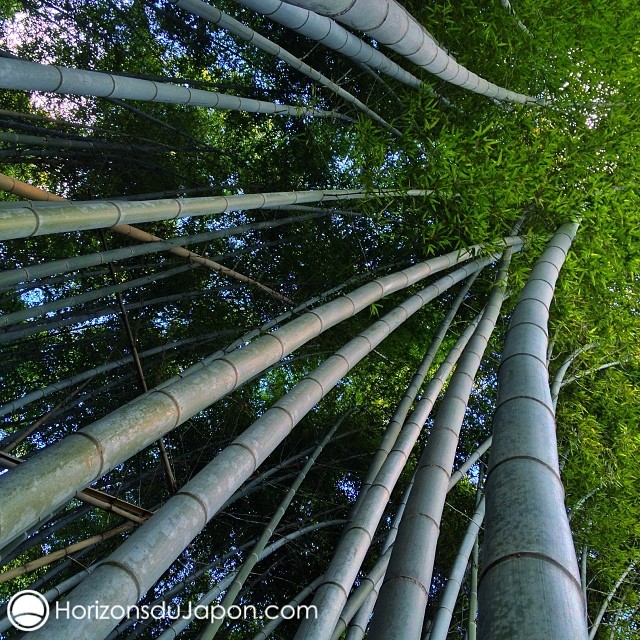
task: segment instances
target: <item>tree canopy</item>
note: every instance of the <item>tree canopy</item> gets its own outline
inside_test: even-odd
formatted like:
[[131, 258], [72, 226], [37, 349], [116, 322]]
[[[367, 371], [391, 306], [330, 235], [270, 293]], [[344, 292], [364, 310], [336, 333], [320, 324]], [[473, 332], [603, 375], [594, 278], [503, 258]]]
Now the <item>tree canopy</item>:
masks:
[[[352, 26], [371, 64], [346, 56], [278, 22], [272, 2], [263, 3], [265, 16], [253, 10], [260, 2], [218, 0], [219, 25], [192, 13], [198, 2], [141, 0], [3, 0], [0, 4], [0, 161], [3, 178], [0, 208], [1, 296], [0, 480], [56, 449], [51, 447], [170, 380], [244, 351], [269, 331], [369, 282], [448, 253], [451, 274], [465, 252], [481, 267], [426, 373], [427, 383], [494, 290], [506, 236], [519, 235], [503, 291], [505, 300], [471, 390], [453, 468], [459, 467], [491, 434], [500, 359], [511, 314], [537, 259], [560, 224], [580, 222], [561, 272], [550, 309], [548, 362], [565, 502], [586, 596], [588, 622], [596, 638], [633, 639], [640, 623], [637, 568], [640, 533], [640, 377], [638, 368], [640, 237], [638, 190], [638, 7], [633, 3], [470, 0], [427, 3], [405, 0], [401, 3], [459, 66], [511, 93], [507, 100], [479, 94], [434, 75]], [[457, 283], [425, 305], [372, 348], [299, 422], [144, 595], [143, 602], [193, 603], [219, 584], [218, 602], [307, 461], [332, 426], [338, 427], [305, 477], [241, 588], [236, 603], [282, 606], [324, 574], [366, 483], [367, 470], [399, 402], [458, 293]], [[21, 589], [48, 591], [104, 559], [286, 394], [343, 346], [389, 313], [444, 274], [434, 275], [364, 304], [364, 308], [277, 358], [162, 436], [109, 467], [87, 489], [40, 515], [1, 550], [0, 595], [4, 602]], [[484, 455], [447, 495], [424, 624], [429, 630], [484, 481], [488, 461]], [[362, 585], [379, 558], [435, 421], [429, 417], [391, 495], [354, 585]], [[125, 77], [118, 86], [154, 88], [146, 100], [90, 92], [90, 77], [60, 70], [57, 90], [32, 88], [53, 67], [10, 66], [28, 62]], [[144, 215], [169, 199], [178, 212], [132, 221], [137, 230], [99, 222], [103, 206]], [[466, 638], [472, 589], [464, 580], [447, 637]], [[265, 620], [224, 620], [219, 637], [256, 638]], [[121, 637], [159, 637], [172, 620], [119, 625]], [[94, 207], [84, 226], [74, 226], [68, 203], [34, 201], [55, 197]], [[35, 230], [19, 235], [18, 210], [35, 213]], [[294, 638], [298, 620], [280, 624], [272, 638]], [[207, 627], [197, 620], [179, 637], [200, 637]], [[201, 91], [216, 96], [222, 108], [204, 107]], [[71, 221], [63, 233], [54, 232], [66, 215]], [[20, 183], [42, 190], [24, 195]]]

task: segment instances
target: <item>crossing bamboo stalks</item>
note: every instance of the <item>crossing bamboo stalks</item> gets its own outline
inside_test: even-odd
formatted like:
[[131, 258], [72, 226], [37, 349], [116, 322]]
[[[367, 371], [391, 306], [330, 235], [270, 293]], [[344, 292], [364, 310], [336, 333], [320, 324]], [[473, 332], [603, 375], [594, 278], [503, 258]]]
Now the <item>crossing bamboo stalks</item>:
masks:
[[478, 637], [485, 640], [547, 640], [552, 637], [567, 640], [585, 640], [588, 634], [576, 557], [564, 503], [564, 491], [560, 480], [554, 416], [546, 362], [549, 310], [558, 276], [577, 230], [577, 223], [560, 226], [535, 266], [513, 312], [505, 342], [502, 361], [498, 374], [498, 397], [493, 422], [493, 439], [486, 490], [487, 510], [483, 551], [483, 568], [479, 585], [479, 618]]
[[[151, 516], [152, 512], [127, 502], [120, 500], [101, 491], [92, 488], [88, 488], [77, 493], [76, 498], [81, 501], [129, 520], [140, 525]], [[15, 469], [25, 462], [21, 459], [0, 451], [0, 468], [5, 469]]]
[[[287, 608], [291, 607], [295, 609], [304, 602], [304, 601], [309, 595], [313, 594], [315, 590], [322, 582], [324, 576], [320, 576], [305, 587], [291, 600], [283, 608], [283, 610], [290, 610]], [[277, 628], [284, 620], [281, 614], [279, 616], [269, 621], [267, 625], [256, 634], [252, 640], [266, 640]]]
[[[0, 407], [0, 416], [4, 416], [47, 396], [80, 383], [133, 362], [133, 356], [127, 356], [98, 366], [65, 379], [59, 380], [47, 386], [29, 393], [18, 399]], [[139, 355], [142, 359], [196, 342], [204, 342], [222, 337], [231, 334], [237, 334], [237, 330], [228, 330], [180, 340], [143, 351]], [[4, 448], [4, 441], [0, 441], [0, 447]], [[11, 446], [15, 447], [18, 443], [14, 441]]]
[[470, 557], [477, 539], [484, 518], [485, 508], [484, 496], [478, 505], [474, 514], [471, 519], [448, 578], [441, 601], [435, 615], [431, 629], [429, 640], [446, 640], [458, 595]]
[[71, 554], [88, 547], [94, 546], [98, 543], [125, 532], [131, 529], [134, 525], [130, 524], [126, 524], [117, 527], [107, 532], [93, 536], [87, 539], [46, 555], [38, 559], [12, 569], [0, 573], [0, 584], [48, 565]]
[[379, 115], [350, 93], [285, 49], [218, 9], [200, 0], [168, 0], [173, 4], [212, 23], [216, 24], [230, 33], [249, 42], [261, 50], [280, 59], [293, 68], [332, 91], [348, 103], [352, 105], [370, 118], [395, 135], [400, 135], [399, 131], [393, 127]]
[[[264, 559], [288, 543], [308, 533], [321, 529], [342, 524], [344, 524], [345, 520], [332, 520], [326, 522], [318, 523], [311, 525], [300, 530], [287, 535], [263, 549], [258, 558], [259, 561]], [[199, 605], [209, 605], [226, 589], [230, 587], [237, 575], [239, 571], [232, 571], [202, 598], [198, 602]], [[181, 618], [175, 622], [158, 637], [159, 640], [170, 640], [177, 637], [179, 633], [185, 629], [194, 620], [193, 614], [190, 618], [186, 616]]]
[[90, 381], [86, 380], [56, 405], [46, 413], [27, 427], [20, 429], [18, 433], [14, 432], [0, 441], [0, 452], [5, 453], [9, 453], [30, 435], [38, 431], [46, 421], [56, 414], [62, 407], [76, 396]]
[[[168, 589], [159, 596], [145, 602], [149, 606], [153, 606], [157, 604], [168, 603], [185, 591], [190, 584], [211, 570], [223, 568], [226, 562], [237, 557], [239, 553], [249, 549], [256, 543], [255, 539], [238, 546], [234, 546], [232, 550], [221, 555], [211, 562], [201, 567]], [[104, 640], [112, 640], [137, 623], [139, 619], [134, 615], [120, 623]], [[93, 565], [93, 569], [98, 565]]]
[[[168, 250], [172, 253], [187, 259], [192, 263], [199, 264], [239, 281], [255, 286], [276, 298], [289, 304], [295, 304], [295, 302], [279, 293], [247, 276], [188, 250], [180, 247], [175, 247]], [[119, 224], [112, 227], [112, 230], [123, 235], [145, 242], [163, 242], [162, 238], [149, 233], [127, 224]], [[33, 187], [28, 188], [22, 183], [22, 191], [26, 194], [37, 197], [33, 200], [62, 201], [66, 202], [66, 199], [49, 193], [43, 190]], [[16, 193], [21, 187], [17, 181], [13, 180], [10, 191]], [[1, 316], [0, 325], [2, 320], [6, 321], [6, 316]]]
[[[463, 280], [490, 261], [491, 257], [475, 261], [456, 270], [410, 298], [345, 346], [308, 376], [299, 382], [256, 422], [217, 456], [160, 509], [150, 521], [144, 525], [69, 596], [73, 602], [104, 602], [130, 604], [136, 603], [237, 489], [290, 433], [295, 426], [350, 369], [369, 353], [399, 325], [446, 289]], [[235, 375], [226, 374], [228, 385], [235, 386], [242, 378], [242, 367], [256, 368], [256, 358], [261, 365], [267, 360], [257, 347], [262, 340], [268, 342], [268, 351], [274, 359], [281, 357], [291, 327], [301, 324], [314, 327], [314, 334], [337, 323], [344, 315], [351, 316], [356, 309], [370, 304], [370, 292], [379, 297], [393, 289], [404, 288], [424, 271], [427, 263], [407, 269], [399, 280], [397, 274], [383, 278], [295, 320], [273, 334], [267, 336], [217, 362], [228, 368], [233, 362]], [[108, 634], [113, 621], [58, 621], [50, 621], [50, 626], [61, 634], [71, 633], [74, 637], [96, 639]], [[135, 433], [125, 432], [124, 443], [140, 442], [142, 413], [137, 409], [133, 414], [137, 419]], [[192, 374], [184, 380], [191, 398], [195, 395], [200, 403], [203, 391], [195, 379], [198, 374]], [[72, 444], [75, 482], [80, 474], [78, 460], [87, 460], [91, 455], [78, 455], [77, 444]], [[104, 444], [116, 442], [111, 424], [108, 432], [110, 440], [103, 439]], [[101, 447], [102, 460], [109, 460], [105, 445]], [[19, 528], [12, 520], [9, 526], [18, 534]], [[60, 454], [55, 455], [56, 468], [60, 468]], [[175, 403], [175, 384], [170, 389]], [[164, 416], [169, 405], [163, 401]], [[208, 378], [207, 389], [215, 384]], [[68, 480], [63, 493], [68, 496]], [[298, 336], [297, 340], [303, 343], [306, 337]], [[122, 429], [123, 419], [116, 422]], [[25, 490], [20, 493], [24, 503]], [[159, 548], [163, 553], [151, 553]], [[434, 263], [426, 270], [433, 271]], [[218, 390], [223, 386], [217, 380]], [[449, 259], [440, 262], [445, 266]]]
[[287, 4], [294, 5], [335, 19], [351, 28], [364, 31], [376, 41], [387, 46], [410, 61], [443, 80], [468, 90], [494, 99], [522, 103], [539, 103], [538, 99], [502, 88], [478, 76], [455, 61], [434, 39], [415, 18], [394, 0], [378, 0], [374, 2], [367, 0], [339, 0], [329, 3], [324, 0], [286, 0]]
[[403, 427], [392, 450], [387, 457], [361, 505], [356, 518], [350, 521], [335, 552], [325, 576], [325, 582], [317, 591], [313, 601], [320, 614], [318, 620], [303, 622], [295, 635], [296, 640], [327, 639], [331, 637], [347, 599], [347, 595], [353, 584], [396, 483], [440, 392], [477, 325], [480, 318], [476, 318], [463, 332], [428, 385], [421, 399]]
[[337, 119], [351, 122], [352, 119], [333, 111], [319, 110], [302, 106], [293, 106], [246, 98], [182, 86], [112, 74], [38, 63], [15, 59], [1, 58], [0, 63], [0, 87], [7, 89], [49, 92], [85, 96], [157, 102], [168, 104], [183, 104], [211, 109], [227, 110], [298, 117], [307, 116]]
[[434, 421], [428, 440], [417, 467], [414, 484], [404, 515], [374, 613], [369, 636], [372, 640], [420, 640], [425, 612], [429, 594], [441, 519], [461, 429], [475, 377], [499, 316], [504, 299], [507, 274], [513, 251], [507, 248], [501, 262], [497, 278], [480, 321], [462, 356], [450, 381]]
[[449, 483], [449, 491], [467, 472], [486, 452], [491, 447], [492, 439], [490, 436], [476, 449], [454, 473], [452, 473]]
[[45, 303], [34, 307], [29, 307], [10, 313], [0, 315], [0, 328], [4, 329], [28, 319], [39, 317], [55, 311], [97, 300], [125, 291], [175, 276], [191, 269], [192, 265], [183, 265], [117, 284], [96, 289], [79, 294]]
[[[282, 519], [301, 485], [317, 459], [342, 423], [353, 411], [349, 410], [332, 427], [314, 451], [298, 475], [266, 526], [261, 536], [240, 568], [226, 592], [221, 604], [223, 612], [227, 611], [234, 603], [246, 580], [257, 563], [269, 540]], [[212, 640], [222, 625], [224, 620], [221, 615], [211, 622], [201, 635], [199, 640]]]
[[391, 553], [390, 552], [396, 538], [398, 527], [403, 515], [405, 507], [413, 485], [413, 477], [404, 491], [388, 532], [379, 558], [374, 567], [350, 596], [347, 601], [334, 630], [331, 640], [338, 640], [349, 624], [353, 621], [352, 627], [347, 635], [358, 637], [360, 629], [364, 635], [368, 618], [377, 598], [378, 591], [385, 573]]
[[[274, 331], [161, 389], [155, 389], [42, 451], [12, 473], [0, 478], [4, 498], [0, 508], [0, 547], [37, 522], [40, 517], [65, 503], [77, 492], [138, 451], [144, 448], [236, 388], [247, 380], [339, 322], [352, 316], [384, 296], [407, 287], [439, 271], [471, 259], [476, 248], [469, 251], [456, 251], [375, 280], [310, 312], [306, 313]], [[467, 276], [480, 265], [475, 264], [468, 270], [458, 270], [461, 279]], [[507, 245], [521, 244], [520, 239], [504, 239]], [[40, 479], [46, 475], [48, 480], [44, 488]], [[447, 282], [453, 284], [455, 279], [447, 277]], [[249, 466], [255, 468], [253, 458]], [[238, 467], [238, 474], [245, 473]]]
[[219, 238], [243, 234], [254, 230], [267, 229], [317, 218], [332, 215], [329, 210], [324, 212], [255, 223], [182, 237], [150, 243], [145, 245], [137, 245], [58, 260], [7, 271], [0, 272], [0, 285], [4, 288], [18, 283], [95, 266], [168, 250], [183, 245], [204, 242]]
[[71, 513], [52, 521], [38, 531], [30, 531], [26, 539], [9, 552], [0, 553], [0, 564], [3, 566], [15, 559], [33, 547], [42, 543], [50, 535], [81, 518], [88, 513], [91, 507], [88, 504], [76, 509]]
[[[256, 287], [277, 299], [286, 303], [295, 305], [294, 301], [278, 292], [247, 276], [212, 260], [184, 248], [177, 247], [169, 250], [172, 253], [188, 260], [189, 262], [201, 265], [233, 279], [250, 285]], [[137, 240], [145, 242], [162, 242], [164, 239], [136, 228], [130, 225], [116, 225], [112, 230]]]
[[306, 203], [311, 202], [338, 202], [346, 200], [363, 199], [373, 195], [394, 196], [422, 196], [428, 193], [422, 190], [399, 191], [390, 189], [368, 193], [362, 190], [322, 190], [206, 197], [141, 201], [106, 200], [37, 203], [0, 203], [0, 240], [4, 240], [91, 229], [106, 228], [127, 224], [165, 220], [175, 220], [186, 217], [212, 215], [230, 211], [259, 209], [269, 205]]
[[320, 43], [324, 46], [336, 51], [356, 63], [360, 63], [389, 75], [398, 81], [414, 88], [420, 88], [423, 84], [417, 77], [403, 69], [377, 49], [372, 47], [334, 21], [326, 17], [299, 7], [284, 3], [280, 0], [235, 0], [240, 4], [253, 10], [312, 40]]
[[476, 272], [470, 277], [456, 297], [450, 309], [439, 326], [420, 364], [391, 419], [380, 444], [374, 455], [361, 486], [357, 501], [353, 508], [351, 518], [355, 516], [369, 488], [376, 477], [384, 461], [393, 447], [412, 405], [422, 385], [446, 334], [471, 286], [480, 273]]

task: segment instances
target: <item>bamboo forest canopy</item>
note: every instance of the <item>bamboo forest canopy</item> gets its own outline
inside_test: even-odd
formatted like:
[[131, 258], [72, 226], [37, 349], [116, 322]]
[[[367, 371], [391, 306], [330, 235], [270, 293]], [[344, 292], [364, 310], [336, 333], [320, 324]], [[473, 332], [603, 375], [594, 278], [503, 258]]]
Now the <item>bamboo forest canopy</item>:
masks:
[[[32, 638], [222, 638], [462, 640], [632, 639], [639, 636], [640, 457], [640, 283], [638, 3], [526, 0], [334, 0], [40, 0], [0, 0], [0, 378], [0, 636], [19, 637], [7, 604], [14, 593], [32, 588], [54, 603], [119, 605], [123, 615], [88, 621], [53, 616]], [[220, 619], [124, 616], [135, 603], [170, 607], [218, 604], [229, 614]], [[318, 616], [237, 617], [232, 606], [279, 610], [287, 604], [314, 607]]]

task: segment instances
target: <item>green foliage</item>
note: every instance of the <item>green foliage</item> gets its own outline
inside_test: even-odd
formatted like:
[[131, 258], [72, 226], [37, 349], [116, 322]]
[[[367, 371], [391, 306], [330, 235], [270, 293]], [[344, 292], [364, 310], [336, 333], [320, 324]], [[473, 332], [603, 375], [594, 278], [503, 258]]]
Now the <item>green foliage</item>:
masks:
[[[525, 246], [513, 261], [506, 312], [483, 363], [465, 422], [458, 462], [488, 436], [496, 386], [495, 372], [510, 309], [551, 232], [563, 221], [581, 219], [580, 231], [561, 274], [551, 310], [552, 376], [566, 356], [587, 345], [596, 345], [576, 358], [560, 396], [557, 415], [559, 446], [576, 547], [588, 547], [589, 613], [592, 619], [620, 573], [638, 556], [640, 380], [638, 376], [640, 233], [638, 190], [637, 6], [632, 2], [522, 0], [514, 4], [526, 34], [497, 0], [418, 2], [403, 3], [464, 65], [491, 81], [548, 101], [550, 106], [498, 104], [412, 69], [425, 82], [418, 92], [383, 77], [380, 83], [345, 59], [228, 1], [219, 5], [338, 82], [402, 131], [398, 138], [360, 115], [353, 125], [326, 120], [292, 119], [161, 104], [0, 91], [0, 123], [7, 132], [128, 145], [130, 152], [82, 152], [0, 142], [4, 174], [74, 199], [110, 198], [149, 193], [167, 197], [333, 188], [426, 189], [425, 197], [373, 197], [339, 204], [356, 215], [339, 214], [188, 246], [300, 302], [348, 282], [343, 291], [414, 262], [482, 242], [492, 251], [523, 214]], [[259, 99], [352, 113], [335, 96], [241, 41], [172, 6], [142, 0], [0, 3], [3, 48], [28, 59], [125, 74]], [[270, 469], [313, 445], [346, 409], [358, 406], [321, 459], [283, 522], [282, 536], [313, 522], [346, 516], [380, 437], [452, 297], [449, 293], [412, 318], [345, 377], [265, 463]], [[152, 387], [285, 311], [286, 304], [199, 267], [122, 293], [138, 352], [186, 338], [193, 342], [142, 359], [147, 385]], [[114, 298], [74, 307], [11, 328], [30, 332], [3, 345], [1, 403], [132, 353]], [[164, 439], [181, 486], [298, 381], [340, 347], [414, 291], [392, 295], [310, 342], [280, 365], [193, 418]], [[222, 564], [186, 586], [179, 598], [193, 601], [243, 555], [224, 556], [258, 535], [302, 464], [299, 459], [278, 470], [260, 490], [223, 509], [155, 586], [154, 597], [217, 558]], [[44, 417], [44, 423], [12, 453], [25, 458], [138, 396], [142, 389], [134, 368], [128, 365], [57, 392], [5, 416], [0, 437], [9, 437]], [[241, 597], [247, 602], [281, 605], [325, 570], [340, 530], [329, 528], [287, 547], [256, 575]], [[170, 495], [155, 446], [128, 460], [98, 482], [101, 489], [149, 509], [158, 508]], [[26, 283], [0, 291], [3, 314], [113, 284], [110, 270], [102, 266]], [[89, 231], [4, 242], [0, 249], [5, 270], [104, 250], [99, 234]], [[449, 497], [431, 597], [435, 604], [474, 504], [475, 483], [467, 480]], [[247, 224], [302, 213], [265, 210], [146, 224], [155, 235], [170, 237]], [[115, 518], [92, 509], [45, 538], [50, 548], [59, 548], [114, 526]], [[638, 590], [629, 580], [600, 631], [615, 626], [618, 638], [631, 638], [638, 621]], [[117, 281], [160, 273], [181, 265], [175, 256], [158, 253], [115, 263]], [[476, 283], [444, 345], [445, 351], [484, 303], [494, 275], [489, 268]], [[32, 584], [48, 572], [40, 569], [3, 587], [2, 596]], [[228, 638], [248, 638], [258, 627], [250, 622], [228, 626]], [[111, 539], [82, 558], [86, 565], [108, 554], [119, 542]], [[8, 566], [25, 563], [47, 550], [40, 544], [23, 550]], [[128, 246], [127, 238], [107, 233], [108, 248]], [[415, 452], [400, 481], [405, 485], [416, 462]], [[58, 576], [62, 580], [75, 572], [70, 562]], [[392, 515], [399, 496], [393, 493], [387, 515]], [[291, 637], [291, 624], [280, 637]]]

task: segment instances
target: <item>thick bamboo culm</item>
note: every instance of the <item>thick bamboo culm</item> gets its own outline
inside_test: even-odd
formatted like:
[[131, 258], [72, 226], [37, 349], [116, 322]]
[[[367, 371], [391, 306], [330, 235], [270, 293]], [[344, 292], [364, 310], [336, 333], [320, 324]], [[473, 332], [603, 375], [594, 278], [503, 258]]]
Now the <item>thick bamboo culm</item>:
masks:
[[479, 584], [479, 616], [478, 637], [482, 640], [511, 640], [525, 637], [529, 640], [560, 638], [564, 640], [587, 640], [587, 632], [579, 570], [564, 502], [564, 492], [559, 470], [554, 413], [549, 384], [547, 360], [549, 310], [558, 276], [577, 231], [577, 224], [571, 223], [560, 227], [535, 265], [513, 311], [505, 342], [502, 361], [498, 374], [498, 395], [493, 422], [493, 439], [486, 485], [486, 517], [482, 572]]
[[182, 104], [213, 109], [240, 111], [296, 117], [311, 116], [351, 121], [348, 117], [334, 111], [319, 110], [302, 106], [293, 106], [246, 98], [166, 83], [157, 82], [120, 75], [38, 63], [16, 59], [2, 58], [0, 62], [0, 88], [49, 92], [71, 95], [91, 96], [115, 99], [125, 99], [173, 104]]

